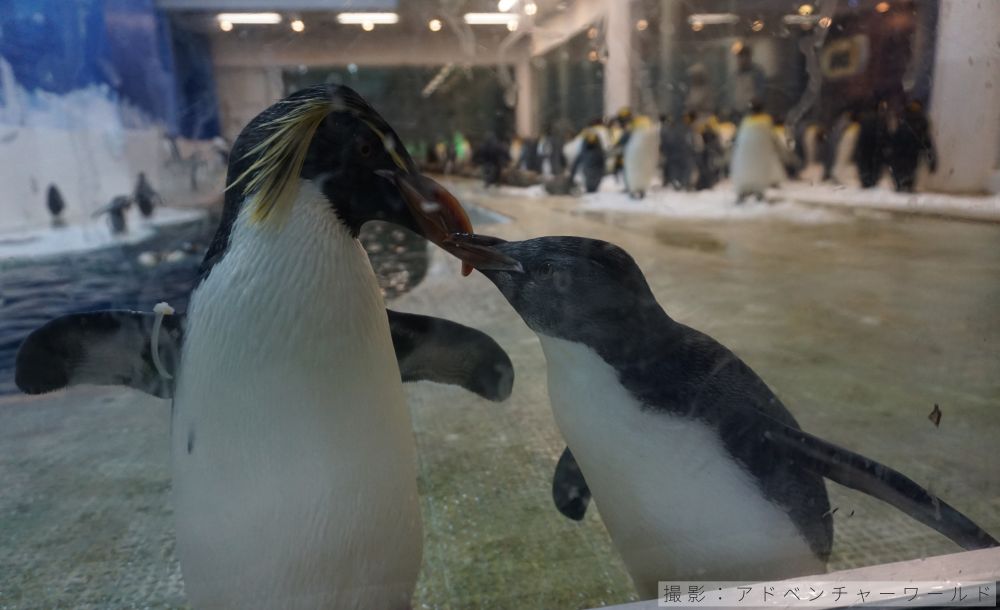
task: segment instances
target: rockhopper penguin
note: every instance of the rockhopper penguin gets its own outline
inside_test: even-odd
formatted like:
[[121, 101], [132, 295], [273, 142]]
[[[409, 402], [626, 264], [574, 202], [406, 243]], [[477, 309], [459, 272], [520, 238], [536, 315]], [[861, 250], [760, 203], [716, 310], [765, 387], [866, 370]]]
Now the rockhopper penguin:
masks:
[[658, 580], [771, 580], [825, 571], [833, 539], [833, 521], [823, 477], [886, 501], [968, 549], [998, 545], [996, 540], [955, 509], [897, 471], [802, 431], [793, 416], [762, 380], [731, 351], [707, 335], [671, 319], [658, 304], [638, 266], [624, 250], [606, 242], [575, 237], [545, 237], [514, 243], [479, 235], [476, 239], [521, 263], [523, 273], [482, 270], [540, 339], [548, 370], [548, 389], [555, 420], [570, 449], [560, 458], [552, 493], [566, 516], [582, 519], [590, 493], [641, 595], [656, 597]]
[[[195, 608], [408, 608], [421, 564], [422, 532], [416, 484], [416, 451], [390, 324], [372, 268], [356, 236], [364, 223], [378, 218], [415, 231], [469, 263], [515, 269], [517, 264], [483, 246], [461, 244], [461, 235], [471, 233], [470, 221], [456, 200], [438, 184], [420, 174], [392, 128], [356, 92], [341, 86], [318, 86], [295, 93], [264, 111], [243, 130], [232, 150], [222, 222], [207, 255], [185, 319], [169, 316], [163, 330], [153, 333], [143, 315], [109, 312], [54, 321], [28, 338], [18, 354], [16, 381], [28, 393], [88, 381], [143, 386], [153, 370], [170, 367], [169, 349], [179, 350], [168, 386], [150, 386], [163, 395], [173, 394], [172, 450], [177, 549], [189, 600]], [[412, 357], [422, 337], [447, 345], [455, 335], [434, 336], [434, 324], [395, 315], [404, 356]]]

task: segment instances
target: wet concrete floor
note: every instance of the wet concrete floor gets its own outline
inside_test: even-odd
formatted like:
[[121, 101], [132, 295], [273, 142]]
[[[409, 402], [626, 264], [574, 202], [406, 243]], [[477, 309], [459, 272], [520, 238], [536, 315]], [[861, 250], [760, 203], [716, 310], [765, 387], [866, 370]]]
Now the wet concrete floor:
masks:
[[[511, 240], [547, 234], [585, 235], [619, 243], [634, 256], [669, 315], [704, 331], [733, 349], [771, 385], [805, 429], [893, 466], [933, 490], [997, 536], [1000, 532], [1000, 457], [995, 448], [1000, 419], [1000, 225], [866, 214], [836, 214], [819, 222], [769, 217], [738, 220], [686, 220], [603, 212], [580, 213], [574, 200], [486, 195], [470, 184], [461, 184], [460, 196], [513, 218], [488, 230]], [[424, 283], [391, 304], [398, 309], [446, 317], [490, 332], [512, 357], [517, 375], [513, 397], [503, 404], [489, 403], [458, 389], [423, 382], [406, 386], [419, 450], [425, 536], [424, 566], [414, 608], [588, 608], [636, 598], [595, 510], [581, 524], [566, 520], [553, 509], [548, 485], [563, 444], [547, 404], [543, 357], [536, 339], [483, 277], [460, 278], [458, 263], [435, 251]], [[128, 391], [82, 388], [54, 397], [0, 399], [0, 608], [87, 608], [184, 607], [183, 587], [173, 550], [168, 460], [169, 404]], [[953, 552], [955, 544], [882, 503], [829, 483], [836, 533], [831, 570]], [[927, 418], [936, 403], [944, 414], [937, 428]]]

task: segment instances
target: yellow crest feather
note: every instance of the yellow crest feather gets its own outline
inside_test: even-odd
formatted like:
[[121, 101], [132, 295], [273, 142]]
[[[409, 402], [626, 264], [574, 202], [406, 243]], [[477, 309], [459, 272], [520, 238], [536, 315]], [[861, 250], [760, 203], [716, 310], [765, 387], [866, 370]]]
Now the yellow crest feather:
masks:
[[300, 173], [313, 136], [323, 120], [331, 110], [331, 101], [329, 97], [317, 97], [288, 102], [295, 105], [286, 112], [260, 127], [272, 133], [246, 153], [246, 157], [257, 157], [251, 166], [227, 186], [227, 190], [245, 181], [242, 192], [247, 195], [257, 192], [251, 217], [254, 222], [264, 222], [273, 215], [280, 220], [284, 218], [298, 191]]

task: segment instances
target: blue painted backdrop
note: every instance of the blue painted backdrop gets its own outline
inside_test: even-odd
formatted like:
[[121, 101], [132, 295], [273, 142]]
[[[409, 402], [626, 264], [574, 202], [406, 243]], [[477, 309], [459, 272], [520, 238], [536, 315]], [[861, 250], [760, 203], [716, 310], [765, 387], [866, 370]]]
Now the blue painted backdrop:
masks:
[[204, 35], [172, 28], [168, 19], [156, 11], [152, 0], [0, 0], [0, 54], [11, 66], [19, 86], [30, 91], [40, 90], [60, 94], [95, 85], [105, 85], [114, 101], [122, 100], [141, 110], [149, 119], [164, 126], [168, 134], [203, 139], [219, 135], [219, 121], [208, 41]]

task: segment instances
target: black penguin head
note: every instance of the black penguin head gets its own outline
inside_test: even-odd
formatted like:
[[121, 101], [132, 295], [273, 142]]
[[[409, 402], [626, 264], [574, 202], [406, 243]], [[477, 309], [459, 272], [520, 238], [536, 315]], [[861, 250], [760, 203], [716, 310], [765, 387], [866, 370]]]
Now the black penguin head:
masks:
[[470, 264], [509, 268], [509, 264], [486, 247], [474, 245], [458, 246], [451, 241], [452, 235], [472, 233], [471, 222], [456, 198], [440, 185], [420, 173], [396, 133], [374, 109], [354, 91], [344, 86], [324, 85], [302, 90], [271, 106], [247, 125], [235, 143], [229, 169], [228, 189], [237, 189], [240, 199], [254, 194], [252, 218], [261, 222], [280, 217], [291, 206], [302, 180], [312, 181], [325, 197], [331, 210], [355, 237], [363, 224], [371, 220], [384, 220], [415, 231]]
[[509, 242], [484, 236], [474, 236], [476, 240], [517, 261], [523, 269], [521, 273], [499, 270], [479, 269], [482, 273], [494, 283], [532, 330], [545, 335], [592, 345], [605, 340], [609, 328], [618, 328], [635, 323], [641, 326], [654, 317], [664, 315], [638, 266], [624, 250], [608, 242], [578, 237], [545, 237], [517, 242]]

